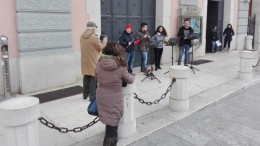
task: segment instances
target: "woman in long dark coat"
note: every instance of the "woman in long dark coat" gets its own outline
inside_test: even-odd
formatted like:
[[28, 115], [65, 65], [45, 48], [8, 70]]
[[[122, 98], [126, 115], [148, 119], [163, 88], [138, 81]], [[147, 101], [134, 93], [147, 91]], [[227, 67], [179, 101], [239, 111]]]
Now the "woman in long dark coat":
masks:
[[[229, 51], [230, 49], [230, 45], [232, 40], [232, 36], [235, 35], [234, 31], [231, 24], [228, 24], [226, 28], [223, 33], [223, 36], [225, 36], [224, 41], [224, 49], [223, 47], [224, 51]], [[228, 49], [227, 50], [225, 49], [227, 44], [228, 44]]]

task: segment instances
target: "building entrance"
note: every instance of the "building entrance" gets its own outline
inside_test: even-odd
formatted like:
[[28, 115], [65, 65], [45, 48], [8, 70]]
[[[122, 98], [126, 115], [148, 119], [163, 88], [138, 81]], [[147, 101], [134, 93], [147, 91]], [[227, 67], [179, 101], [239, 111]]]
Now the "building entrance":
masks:
[[[120, 36], [120, 35], [124, 30], [125, 29], [125, 25], [129, 23], [132, 24], [133, 28], [133, 32], [136, 33], [140, 28], [141, 23], [144, 22], [148, 24], [148, 30], [151, 36], [155, 29], [155, 10], [156, 0], [101, 0], [101, 34], [109, 36], [108, 37], [109, 41], [113, 41], [117, 42]], [[136, 48], [136, 53], [135, 62], [134, 66], [140, 66], [140, 53], [139, 53]]]
[[210, 29], [216, 25], [217, 25], [218, 29], [218, 37], [220, 41], [222, 41], [223, 23], [223, 18], [224, 4], [224, 0], [208, 0], [207, 20], [207, 24], [206, 43], [206, 53], [209, 52], [211, 52], [211, 41], [209, 33], [212, 30]]

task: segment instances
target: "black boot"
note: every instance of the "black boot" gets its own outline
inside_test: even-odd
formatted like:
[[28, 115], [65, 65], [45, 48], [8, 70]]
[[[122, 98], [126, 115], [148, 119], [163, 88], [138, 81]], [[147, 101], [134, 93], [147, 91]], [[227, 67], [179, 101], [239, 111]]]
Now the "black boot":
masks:
[[103, 142], [103, 146], [117, 146], [118, 139], [113, 137], [105, 137], [104, 141]]

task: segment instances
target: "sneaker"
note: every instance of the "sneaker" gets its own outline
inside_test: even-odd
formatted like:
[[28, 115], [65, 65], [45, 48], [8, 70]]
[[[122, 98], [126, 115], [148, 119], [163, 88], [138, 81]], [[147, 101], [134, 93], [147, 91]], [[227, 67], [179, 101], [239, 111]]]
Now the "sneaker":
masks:
[[159, 65], [158, 69], [162, 69]]
[[184, 66], [189, 66], [186, 64], [184, 64]]

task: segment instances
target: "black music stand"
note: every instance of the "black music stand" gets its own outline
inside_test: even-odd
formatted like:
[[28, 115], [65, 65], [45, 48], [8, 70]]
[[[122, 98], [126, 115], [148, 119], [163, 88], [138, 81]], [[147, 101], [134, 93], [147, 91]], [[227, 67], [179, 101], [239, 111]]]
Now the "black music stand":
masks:
[[160, 84], [161, 82], [153, 73], [154, 67], [153, 69], [154, 58], [154, 54], [152, 48], [153, 50], [153, 48], [152, 44], [149, 50], [151, 51], [148, 52], [148, 56], [150, 53], [150, 58], [149, 56], [150, 60], [150, 69], [147, 67], [145, 70], [145, 74], [146, 76], [143, 80], [142, 78], [142, 83], [145, 79], [149, 78], [148, 79], [154, 80], [153, 79], [159, 80], [158, 81]]
[[195, 75], [195, 70], [199, 71], [199, 69], [198, 69], [193, 66], [193, 60], [194, 62], [193, 58], [194, 60], [193, 55], [194, 51], [193, 47], [194, 49], [193, 44], [195, 43], [193, 43], [195, 39], [200, 39], [196, 37], [190, 37], [190, 38], [192, 41], [191, 46], [192, 44], [192, 54], [191, 52], [192, 55], [190, 63], [191, 64], [190, 68], [193, 72]]
[[[174, 61], [173, 54], [173, 46], [177, 45], [179, 42], [179, 38], [171, 38], [166, 42], [166, 46], [172, 46], [172, 53], [171, 53], [172, 55], [171, 60], [173, 66], [173, 59]], [[168, 71], [163, 74], [165, 74], [169, 73], [169, 71]]]

